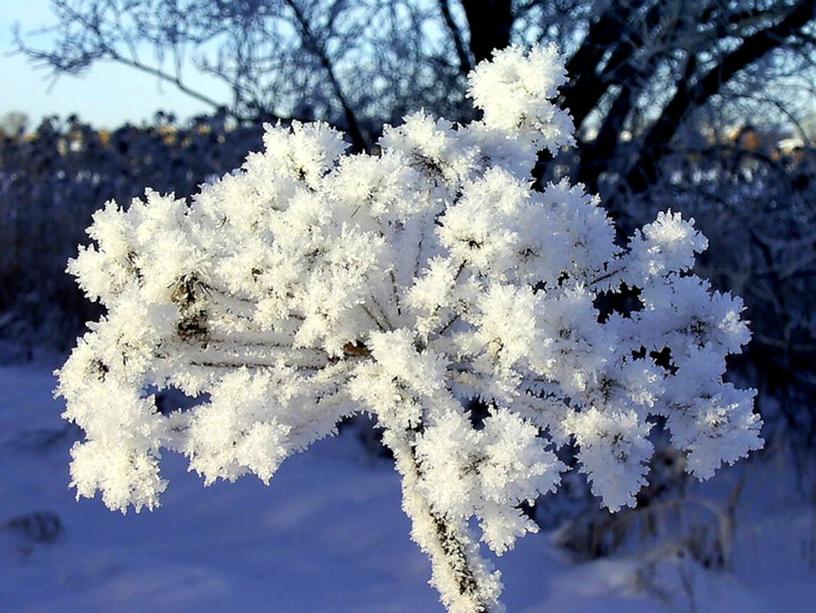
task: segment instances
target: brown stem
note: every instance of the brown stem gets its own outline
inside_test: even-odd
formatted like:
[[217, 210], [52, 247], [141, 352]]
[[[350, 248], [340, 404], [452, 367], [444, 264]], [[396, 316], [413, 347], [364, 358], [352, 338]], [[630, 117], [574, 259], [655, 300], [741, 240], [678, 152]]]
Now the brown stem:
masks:
[[435, 511], [420, 489], [421, 469], [415, 451], [414, 440], [417, 432], [411, 431], [395, 432], [389, 429], [384, 436], [384, 443], [393, 451], [396, 461], [396, 466], [402, 477], [403, 509], [412, 521], [412, 538], [431, 559], [432, 567], [431, 583], [440, 593], [441, 599], [449, 611], [459, 613], [488, 613], [502, 608], [498, 601], [501, 586], [498, 573], [493, 571], [488, 562], [480, 556], [478, 545], [469, 533], [465, 522], [457, 522]]

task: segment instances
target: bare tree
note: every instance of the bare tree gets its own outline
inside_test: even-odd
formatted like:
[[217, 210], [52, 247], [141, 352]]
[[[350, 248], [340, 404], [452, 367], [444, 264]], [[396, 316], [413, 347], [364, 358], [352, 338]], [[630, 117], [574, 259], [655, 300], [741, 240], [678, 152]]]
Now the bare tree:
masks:
[[[603, 189], [599, 179], [609, 171], [620, 177], [615, 191], [640, 193], [653, 184], [680, 128], [701, 108], [749, 80], [755, 97], [770, 99], [775, 83], [768, 57], [779, 51], [790, 61], [813, 66], [815, 6], [812, 0], [625, 0], [546, 2], [542, 0], [233, 0], [51, 0], [57, 22], [51, 47], [35, 47], [36, 39], [17, 34], [19, 50], [57, 73], [78, 73], [98, 60], [110, 60], [151, 74], [215, 108], [224, 106], [237, 118], [325, 119], [347, 130], [356, 149], [368, 149], [380, 128], [415, 105], [468, 120], [463, 79], [474, 64], [511, 43], [555, 39], [566, 50], [571, 81], [561, 95], [581, 132], [584, 145], [576, 171], [590, 190]], [[191, 66], [224, 81], [232, 93], [232, 100], [216, 100], [210, 92], [195, 90], [184, 77]], [[762, 71], [751, 70], [764, 62]]]
[[[396, 120], [417, 102], [422, 106], [462, 114], [465, 71], [448, 65], [447, 40], [425, 34], [439, 18], [438, 8], [407, 2], [318, 0], [52, 0], [57, 25], [47, 29], [56, 41], [50, 47], [36, 47], [36, 36], [23, 36], [18, 26], [16, 38], [19, 50], [38, 64], [46, 66], [56, 74], [78, 74], [96, 62], [106, 60], [148, 73], [215, 109], [224, 108], [237, 120], [276, 119], [325, 119], [346, 130], [357, 150], [367, 149], [383, 122]], [[227, 84], [232, 100], [223, 100], [190, 84], [189, 72], [192, 67]], [[449, 82], [459, 80], [459, 85], [451, 89]]]

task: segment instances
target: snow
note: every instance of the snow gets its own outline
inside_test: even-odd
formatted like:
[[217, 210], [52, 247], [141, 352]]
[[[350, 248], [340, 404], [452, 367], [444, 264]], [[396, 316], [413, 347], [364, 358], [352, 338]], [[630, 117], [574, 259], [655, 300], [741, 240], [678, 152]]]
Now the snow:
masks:
[[[109, 512], [99, 499], [75, 501], [68, 484], [68, 450], [78, 433], [58, 417], [64, 406], [50, 397], [56, 383], [47, 366], [0, 366], [0, 609], [7, 611], [173, 611], [396, 612], [443, 611], [435, 591], [427, 585], [431, 564], [409, 539], [410, 522], [400, 509], [400, 480], [389, 461], [365, 455], [351, 430], [316, 444], [310, 453], [288, 458], [268, 487], [251, 478], [202, 488], [200, 478], [186, 471], [185, 458], [168, 454], [162, 459], [163, 473], [172, 483], [157, 511], [123, 514]], [[707, 571], [685, 559], [659, 563], [650, 582], [643, 579], [643, 560], [631, 557], [576, 564], [553, 544], [549, 533], [532, 534], [518, 542], [514, 550], [493, 561], [505, 582], [504, 598], [509, 611], [624, 612], [630, 613], [691, 610], [692, 602], [682, 586], [684, 574], [693, 589], [696, 611], [807, 611], [816, 606], [816, 514], [796, 497], [777, 495], [780, 467], [751, 463], [749, 473], [753, 476], [738, 526], [733, 573]], [[56, 513], [65, 529], [53, 543], [36, 543], [8, 525], [10, 519], [38, 511]], [[727, 470], [707, 485], [714, 489], [732, 474]]]

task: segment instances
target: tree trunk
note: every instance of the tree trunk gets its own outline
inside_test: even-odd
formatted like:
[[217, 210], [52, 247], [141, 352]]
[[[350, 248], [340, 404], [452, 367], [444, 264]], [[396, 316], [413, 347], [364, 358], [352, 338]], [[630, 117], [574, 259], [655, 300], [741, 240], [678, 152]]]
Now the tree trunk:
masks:
[[502, 49], [510, 45], [511, 35], [514, 19], [511, 0], [463, 0], [462, 4], [466, 16], [470, 36], [469, 45], [475, 64], [491, 57], [494, 50]]

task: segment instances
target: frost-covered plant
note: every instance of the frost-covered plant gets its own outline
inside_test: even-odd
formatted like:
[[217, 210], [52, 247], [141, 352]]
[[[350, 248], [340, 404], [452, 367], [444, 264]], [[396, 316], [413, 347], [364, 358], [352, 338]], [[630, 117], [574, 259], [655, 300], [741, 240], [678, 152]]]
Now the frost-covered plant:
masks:
[[[264, 152], [250, 155], [241, 169], [206, 187], [189, 202], [151, 192], [124, 210], [112, 202], [95, 214], [89, 233], [94, 242], [68, 265], [89, 297], [102, 302], [108, 312], [80, 341], [61, 371], [58, 391], [69, 403], [64, 416], [84, 428], [88, 439], [72, 448], [71, 474], [78, 496], [101, 496], [110, 509], [154, 507], [167, 484], [158, 471], [162, 448], [183, 453], [206, 483], [253, 473], [266, 483], [285, 458], [334, 431], [339, 421], [360, 411], [375, 417], [402, 477], [404, 508], [413, 523], [413, 538], [432, 559], [432, 582], [451, 611], [499, 611], [500, 576], [480, 554], [475, 525], [488, 547], [500, 555], [536, 526], [519, 506], [557, 488], [564, 467], [553, 450], [572, 442], [593, 491], [611, 511], [634, 503], [653, 447], [647, 436], [656, 418], [664, 421], [676, 445], [687, 453], [689, 471], [702, 479], [761, 445], [759, 419], [752, 411], [753, 392], [723, 382], [726, 355], [738, 352], [749, 336], [739, 299], [715, 292], [689, 271], [707, 240], [677, 214], [665, 213], [618, 247], [613, 225], [596, 199], [566, 181], [532, 190], [531, 173], [538, 151], [572, 144], [571, 118], [552, 103], [566, 74], [553, 46], [503, 50], [470, 74], [470, 95], [484, 118], [461, 127], [419, 111], [383, 133], [379, 155], [346, 155], [342, 135], [322, 123], [267, 127]], [[164, 416], [157, 411], [153, 391], [172, 386], [201, 401], [193, 409]], [[598, 302], [623, 291], [638, 297], [639, 309], [611, 313]], [[469, 409], [476, 398], [489, 408], [482, 420]]]

